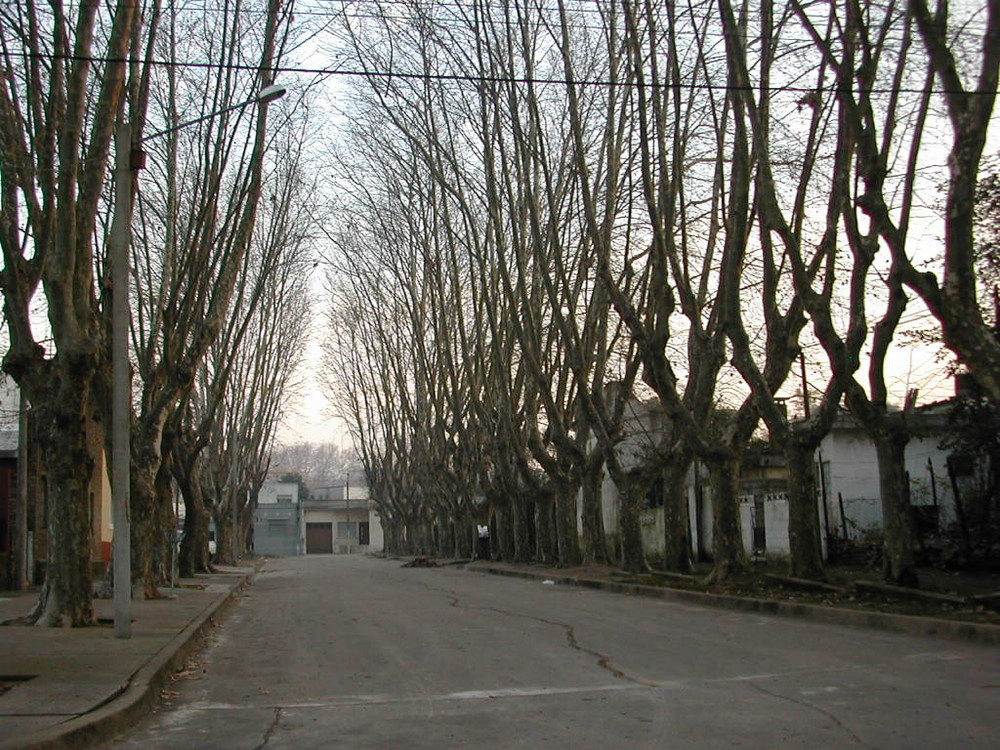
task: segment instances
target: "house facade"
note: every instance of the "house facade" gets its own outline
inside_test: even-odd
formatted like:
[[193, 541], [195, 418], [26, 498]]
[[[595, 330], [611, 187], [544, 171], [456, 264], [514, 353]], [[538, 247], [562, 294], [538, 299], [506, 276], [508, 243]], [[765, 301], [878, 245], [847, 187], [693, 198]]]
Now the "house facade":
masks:
[[317, 489], [305, 503], [306, 544], [305, 549], [306, 554], [346, 554], [382, 550], [384, 546], [383, 530], [374, 504], [369, 497], [367, 487], [347, 484]]

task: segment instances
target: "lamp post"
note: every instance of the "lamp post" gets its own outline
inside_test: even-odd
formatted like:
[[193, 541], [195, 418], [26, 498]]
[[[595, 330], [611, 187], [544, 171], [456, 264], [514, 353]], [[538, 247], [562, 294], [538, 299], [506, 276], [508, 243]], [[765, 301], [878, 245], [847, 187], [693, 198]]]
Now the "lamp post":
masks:
[[[113, 218], [109, 238], [109, 251], [112, 269], [112, 497], [114, 532], [113, 542], [114, 632], [117, 638], [129, 638], [131, 634], [131, 549], [129, 508], [130, 496], [130, 400], [128, 342], [131, 317], [128, 294], [129, 250], [131, 239], [132, 198], [136, 172], [143, 167], [144, 154], [139, 148], [134, 148], [130, 123], [124, 119], [116, 128], [115, 194]], [[271, 84], [263, 88], [256, 97], [140, 138], [138, 144], [252, 104], [270, 102], [286, 94], [285, 86]]]

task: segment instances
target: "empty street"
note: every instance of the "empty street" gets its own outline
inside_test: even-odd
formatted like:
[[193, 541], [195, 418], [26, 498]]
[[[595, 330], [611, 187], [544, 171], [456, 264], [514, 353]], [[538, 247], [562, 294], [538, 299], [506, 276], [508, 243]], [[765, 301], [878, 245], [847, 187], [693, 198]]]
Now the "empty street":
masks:
[[908, 748], [994, 747], [1000, 726], [1000, 652], [995, 648], [742, 613], [483, 574], [454, 567], [403, 569], [401, 561], [354, 556], [310, 556], [271, 560], [221, 624], [199, 657], [179, 676], [158, 712], [107, 746], [118, 748], [454, 748], [719, 748], [723, 747]]

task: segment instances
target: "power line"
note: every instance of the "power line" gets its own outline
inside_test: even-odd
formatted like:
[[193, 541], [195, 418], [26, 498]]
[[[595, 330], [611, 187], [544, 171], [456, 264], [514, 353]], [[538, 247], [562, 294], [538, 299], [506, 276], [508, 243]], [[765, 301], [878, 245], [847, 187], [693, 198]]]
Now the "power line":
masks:
[[[256, 72], [265, 71], [275, 75], [282, 73], [369, 78], [480, 83], [502, 83], [620, 88], [646, 88], [667, 90], [750, 91], [784, 92], [798, 94], [823, 92], [834, 93], [840, 89], [835, 85], [818, 89], [808, 86], [773, 86], [762, 88], [754, 85], [738, 86], [723, 84], [684, 82], [641, 83], [633, 80], [622, 81], [544, 77], [495, 76], [452, 73], [420, 73], [386, 70], [358, 70], [334, 68], [311, 68], [292, 66], [277, 66], [268, 68], [247, 64], [157, 60], [151, 59], [142, 61], [154, 66], [184, 69], [202, 69]], [[850, 89], [851, 93], [866, 94], [958, 94], [996, 96], [996, 91], [961, 91], [920, 87], [893, 86]], [[116, 63], [129, 64], [134, 62], [128, 58], [30, 52], [20, 52], [21, 58], [109, 64]]]

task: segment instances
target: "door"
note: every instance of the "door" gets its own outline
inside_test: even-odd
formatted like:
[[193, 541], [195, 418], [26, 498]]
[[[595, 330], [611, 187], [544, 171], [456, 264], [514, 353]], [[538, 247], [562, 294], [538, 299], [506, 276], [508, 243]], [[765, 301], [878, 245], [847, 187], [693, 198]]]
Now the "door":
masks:
[[332, 523], [306, 523], [306, 554], [333, 554], [333, 538]]
[[758, 555], [766, 554], [765, 510], [763, 498], [755, 498], [751, 507], [751, 514], [753, 534], [753, 554]]

